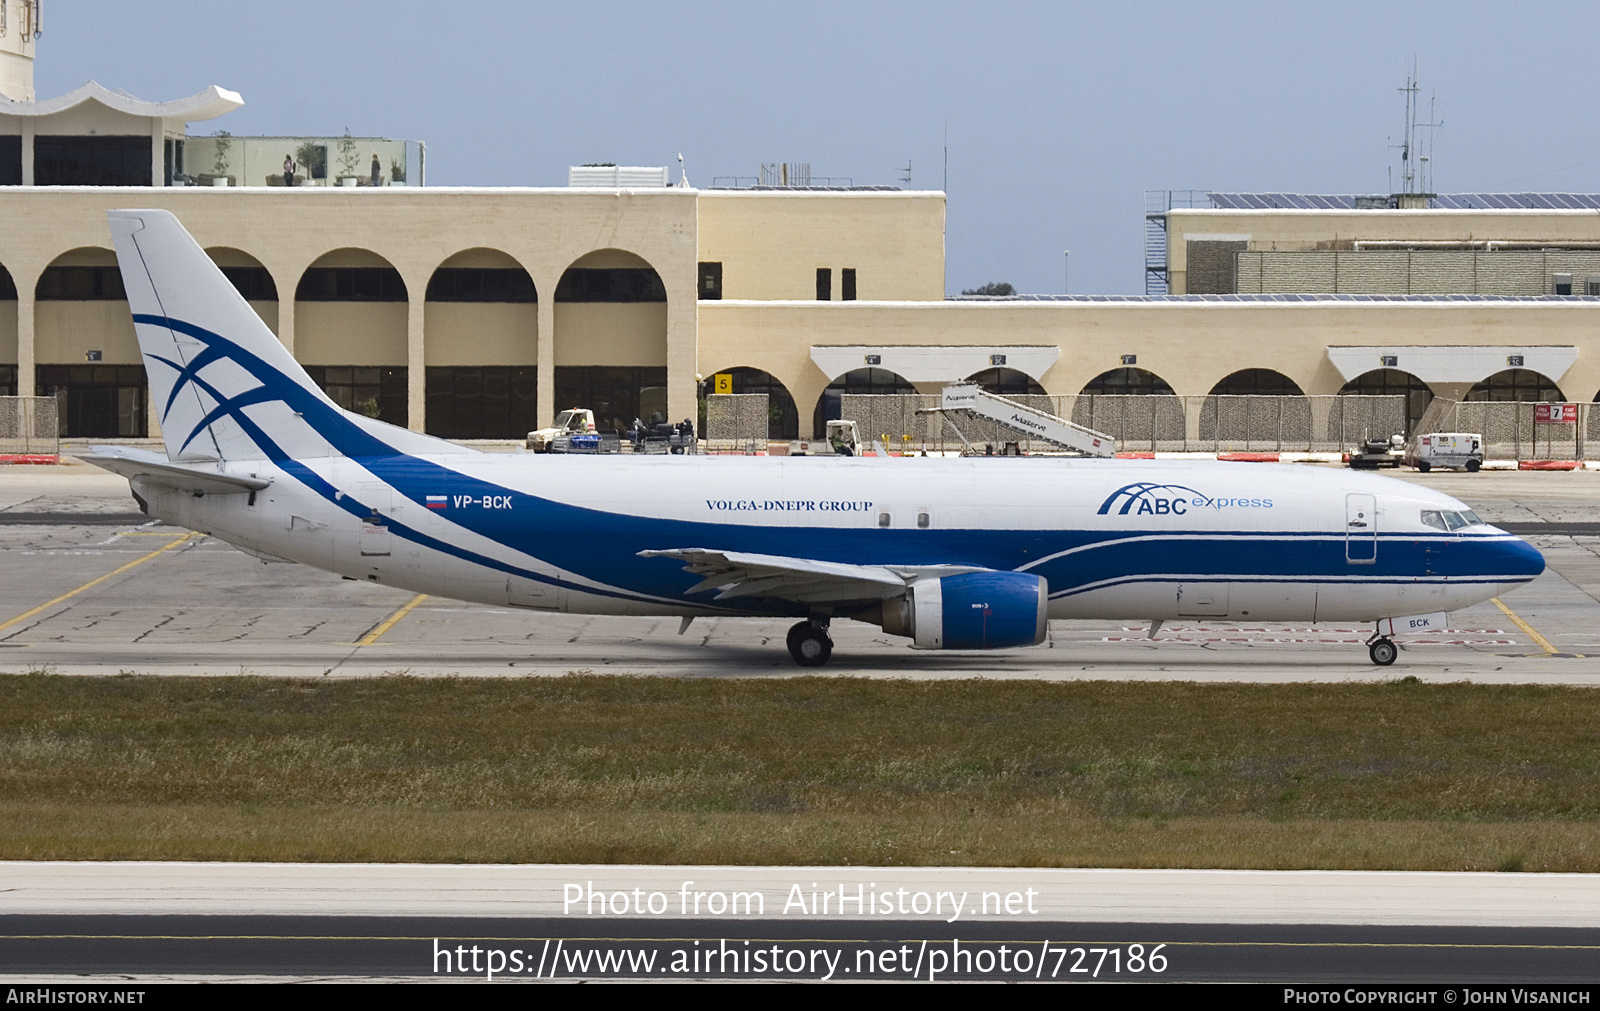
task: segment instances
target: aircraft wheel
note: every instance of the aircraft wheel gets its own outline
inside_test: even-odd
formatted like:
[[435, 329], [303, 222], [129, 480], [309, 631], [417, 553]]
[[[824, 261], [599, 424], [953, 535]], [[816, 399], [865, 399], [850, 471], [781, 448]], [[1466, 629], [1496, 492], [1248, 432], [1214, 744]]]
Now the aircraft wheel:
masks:
[[1475, 460], [1468, 460], [1465, 466], [1466, 470], [1470, 473], [1475, 473], [1479, 471], [1481, 466], [1481, 461]]
[[787, 645], [792, 657], [798, 665], [805, 667], [819, 667], [825, 665], [830, 658], [833, 644], [826, 631], [807, 622], [800, 622], [788, 632]]
[[1396, 662], [1398, 651], [1397, 646], [1390, 640], [1386, 638], [1380, 638], [1369, 645], [1369, 654], [1373, 663], [1380, 666], [1389, 666]]
[[1431, 462], [1425, 461], [1420, 461], [1416, 464], [1417, 470], [1421, 473], [1428, 473], [1431, 468]]

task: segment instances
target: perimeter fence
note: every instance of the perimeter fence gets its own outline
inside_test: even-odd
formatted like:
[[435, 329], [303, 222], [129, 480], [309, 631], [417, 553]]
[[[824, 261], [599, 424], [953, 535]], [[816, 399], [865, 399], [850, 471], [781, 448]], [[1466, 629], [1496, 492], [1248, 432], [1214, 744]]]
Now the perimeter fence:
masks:
[[0, 398], [0, 456], [54, 456], [59, 454], [60, 436], [58, 414], [59, 400], [54, 397], [28, 397], [8, 396]]
[[[1085, 394], [1064, 396], [1008, 396], [1013, 400], [1109, 435], [1124, 452], [1344, 452], [1367, 438], [1384, 438], [1407, 431], [1404, 396], [1245, 396], [1105, 395]], [[921, 413], [940, 404], [938, 395], [841, 395], [841, 418], [855, 421], [864, 440], [887, 439], [892, 449], [937, 452], [962, 450], [967, 442], [979, 450], [1015, 441], [1023, 451], [1049, 451], [1058, 448], [981, 418]]]
[[1439, 398], [1432, 402], [1417, 426], [1416, 436], [1442, 432], [1474, 433], [1482, 436], [1485, 460], [1600, 460], [1600, 403], [1547, 403], [1492, 401], [1456, 401]]

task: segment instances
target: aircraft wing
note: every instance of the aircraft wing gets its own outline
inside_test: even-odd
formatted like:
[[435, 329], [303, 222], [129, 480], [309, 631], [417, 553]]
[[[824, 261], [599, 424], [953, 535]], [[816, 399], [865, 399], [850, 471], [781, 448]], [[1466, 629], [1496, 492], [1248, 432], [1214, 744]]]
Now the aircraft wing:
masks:
[[131, 447], [113, 446], [94, 446], [91, 454], [79, 457], [84, 461], [129, 478], [142, 477], [189, 492], [217, 494], [242, 493], [258, 491], [268, 487], [269, 481], [256, 478], [232, 475], [202, 470], [188, 465], [171, 463], [164, 455]]
[[910, 581], [908, 577], [889, 567], [840, 563], [790, 557], [697, 548], [640, 551], [639, 556], [676, 558], [686, 562], [685, 571], [704, 577], [700, 583], [686, 591], [686, 595], [719, 588], [716, 600], [734, 597], [767, 597], [807, 603], [833, 603], [877, 600], [901, 595]]

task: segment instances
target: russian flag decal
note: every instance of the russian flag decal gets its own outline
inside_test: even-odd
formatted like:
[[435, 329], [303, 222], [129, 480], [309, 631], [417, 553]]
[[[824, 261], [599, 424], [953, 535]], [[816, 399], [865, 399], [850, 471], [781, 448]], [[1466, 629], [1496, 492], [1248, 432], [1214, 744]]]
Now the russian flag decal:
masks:
[[429, 495], [425, 496], [426, 508], [444, 510], [447, 506], [447, 496], [443, 495]]

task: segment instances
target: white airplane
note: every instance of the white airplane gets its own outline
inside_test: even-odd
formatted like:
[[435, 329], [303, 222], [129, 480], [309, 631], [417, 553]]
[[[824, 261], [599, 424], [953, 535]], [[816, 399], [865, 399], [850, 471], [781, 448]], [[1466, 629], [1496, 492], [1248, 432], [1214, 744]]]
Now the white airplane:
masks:
[[128, 477], [141, 510], [167, 522], [214, 535], [249, 552], [422, 593], [535, 611], [660, 616], [796, 616], [787, 643], [796, 663], [819, 667], [831, 657], [830, 620], [855, 618], [932, 649], [1008, 648], [1042, 643], [1049, 618], [1142, 620], [1245, 618], [1252, 622], [1373, 622], [1370, 656], [1380, 666], [1395, 662], [1395, 630], [1442, 627], [1443, 613], [1483, 601], [1530, 581], [1545, 569], [1542, 555], [1448, 496], [1399, 481], [1345, 470], [1207, 462], [1052, 459], [863, 459], [511, 455], [479, 452], [343, 411], [320, 390], [170, 212], [159, 210], [109, 211], [110, 225], [167, 453], [101, 446], [89, 461]]

